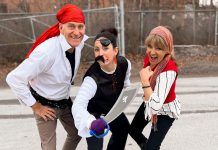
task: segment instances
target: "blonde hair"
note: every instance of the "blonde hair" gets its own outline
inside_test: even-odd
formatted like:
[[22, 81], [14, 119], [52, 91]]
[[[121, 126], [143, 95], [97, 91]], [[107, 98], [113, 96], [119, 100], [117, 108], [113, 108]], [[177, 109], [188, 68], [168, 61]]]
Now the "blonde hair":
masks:
[[[151, 34], [153, 35], [148, 35], [146, 39], [145, 40], [145, 46], [148, 47], [146, 46], [150, 45], [160, 48], [165, 51], [169, 51], [169, 48], [167, 44], [163, 38], [162, 39], [159, 35], [155, 35]], [[170, 56], [171, 54], [171, 58], [175, 63], [177, 65], [178, 65], [175, 58], [175, 53], [171, 53]]]
[[161, 49], [167, 51], [165, 50], [169, 51], [169, 46], [168, 48], [167, 44], [164, 40], [164, 39], [157, 35], [149, 35], [145, 40], [145, 44], [146, 46], [151, 45], [156, 47], [161, 48]]

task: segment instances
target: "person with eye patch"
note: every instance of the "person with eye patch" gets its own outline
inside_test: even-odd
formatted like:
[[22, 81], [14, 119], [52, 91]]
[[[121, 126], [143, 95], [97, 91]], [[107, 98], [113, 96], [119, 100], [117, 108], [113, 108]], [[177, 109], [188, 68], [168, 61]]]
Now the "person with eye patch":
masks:
[[[87, 144], [88, 146], [88, 150], [103, 150], [103, 138], [98, 138], [90, 135], [90, 129], [98, 135], [102, 134], [107, 124], [100, 116], [105, 116], [110, 110], [115, 103], [121, 93], [122, 89], [130, 85], [130, 76], [131, 64], [129, 60], [122, 56], [118, 56], [118, 49], [116, 41], [117, 31], [113, 28], [104, 30], [95, 37], [94, 42], [94, 51], [95, 61], [90, 67], [84, 75], [83, 82], [73, 104], [72, 109], [72, 113], [74, 118], [75, 124], [78, 130], [78, 134], [82, 137], [86, 137]], [[109, 142], [107, 146], [107, 150], [124, 150], [129, 130], [130, 124], [125, 114], [121, 113], [115, 120], [110, 123], [109, 122], [110, 130], [112, 133]]]

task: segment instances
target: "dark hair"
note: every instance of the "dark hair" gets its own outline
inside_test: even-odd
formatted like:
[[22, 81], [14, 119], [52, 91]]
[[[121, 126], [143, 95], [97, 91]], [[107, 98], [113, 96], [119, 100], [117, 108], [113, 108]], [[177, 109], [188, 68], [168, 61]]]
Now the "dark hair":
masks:
[[117, 31], [115, 28], [105, 28], [107, 29], [103, 29], [102, 28], [101, 33], [97, 34], [94, 40], [94, 42], [101, 37], [102, 37], [106, 38], [110, 40], [113, 46], [113, 47], [117, 47], [117, 41], [116, 40], [118, 32]]
[[101, 33], [104, 32], [108, 32], [112, 33], [117, 39], [118, 32], [116, 28], [105, 28], [107, 29], [103, 29], [102, 28]]

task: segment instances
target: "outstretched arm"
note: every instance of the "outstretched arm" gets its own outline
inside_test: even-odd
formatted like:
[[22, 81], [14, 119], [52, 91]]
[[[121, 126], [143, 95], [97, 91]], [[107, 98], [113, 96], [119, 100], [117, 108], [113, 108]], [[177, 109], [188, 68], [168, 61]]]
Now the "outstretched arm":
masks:
[[95, 95], [97, 88], [97, 86], [94, 80], [90, 77], [85, 77], [83, 82], [75, 99], [73, 103], [72, 110], [73, 118], [74, 116], [75, 125], [78, 130], [78, 134], [83, 137], [88, 137], [90, 136], [89, 131], [89, 129], [93, 120], [97, 119], [87, 111], [88, 104], [90, 99]]

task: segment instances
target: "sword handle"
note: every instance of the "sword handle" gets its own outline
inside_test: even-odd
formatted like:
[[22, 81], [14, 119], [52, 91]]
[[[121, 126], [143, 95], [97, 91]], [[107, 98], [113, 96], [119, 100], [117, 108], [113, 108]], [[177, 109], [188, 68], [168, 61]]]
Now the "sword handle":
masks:
[[106, 134], [107, 136], [108, 131], [109, 133], [110, 127], [107, 123], [106, 131], [102, 134], [98, 135], [97, 135], [95, 131], [94, 130], [90, 130], [90, 135], [95, 136], [97, 138], [103, 138]]

